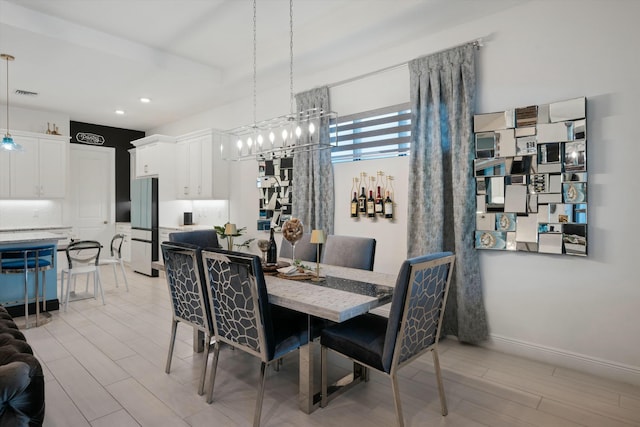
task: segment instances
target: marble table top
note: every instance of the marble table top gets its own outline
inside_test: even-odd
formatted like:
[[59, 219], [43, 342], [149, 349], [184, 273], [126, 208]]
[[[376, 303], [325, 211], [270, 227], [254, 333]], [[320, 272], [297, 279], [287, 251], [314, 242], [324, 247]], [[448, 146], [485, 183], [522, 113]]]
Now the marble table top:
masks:
[[[285, 279], [280, 277], [267, 275], [265, 277], [270, 303], [322, 318], [337, 322], [341, 322], [351, 318], [368, 312], [382, 304], [377, 297], [371, 296], [335, 289], [301, 281]], [[353, 280], [385, 286], [392, 288], [395, 284], [395, 276], [387, 274], [334, 266], [321, 265], [321, 275]]]
[[[265, 279], [270, 303], [322, 318], [337, 322], [341, 322], [358, 315], [366, 313], [382, 304], [388, 305], [388, 301], [382, 303], [375, 297], [316, 285], [302, 281], [286, 279], [271, 275], [265, 275]], [[385, 286], [391, 288], [395, 287], [396, 275], [321, 264], [319, 273], [323, 276], [328, 276]], [[164, 271], [164, 265], [160, 260], [152, 263], [153, 268]]]

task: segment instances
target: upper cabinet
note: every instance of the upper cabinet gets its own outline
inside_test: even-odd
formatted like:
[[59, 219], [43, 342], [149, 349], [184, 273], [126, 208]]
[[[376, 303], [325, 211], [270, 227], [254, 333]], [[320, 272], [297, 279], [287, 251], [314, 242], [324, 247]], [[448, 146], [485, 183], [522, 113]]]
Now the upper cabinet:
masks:
[[209, 129], [180, 136], [176, 139], [176, 199], [228, 199], [228, 168], [226, 160], [222, 160], [221, 147], [225, 145], [227, 136], [222, 133]]
[[135, 178], [154, 176], [158, 176], [164, 171], [171, 167], [173, 161], [174, 153], [175, 138], [162, 135], [153, 135], [133, 141], [132, 143], [135, 147]]
[[[9, 167], [10, 173], [8, 173], [3, 166], [3, 171], [0, 175], [0, 193], [5, 197], [30, 199], [39, 198], [64, 198], [66, 194], [66, 185], [68, 150], [68, 137], [20, 132], [13, 132], [12, 135], [15, 141], [23, 147], [24, 151], [10, 153]], [[3, 165], [8, 161], [4, 158]], [[9, 186], [6, 181], [8, 175]], [[7, 196], [7, 186], [9, 191]]]

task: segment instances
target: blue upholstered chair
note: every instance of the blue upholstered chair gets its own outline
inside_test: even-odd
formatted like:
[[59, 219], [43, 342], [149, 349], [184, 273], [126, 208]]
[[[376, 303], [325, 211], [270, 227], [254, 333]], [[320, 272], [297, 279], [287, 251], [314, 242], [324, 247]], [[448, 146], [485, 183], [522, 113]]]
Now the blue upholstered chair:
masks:
[[266, 375], [266, 367], [308, 342], [306, 315], [269, 305], [260, 257], [253, 255], [216, 249], [204, 249], [202, 254], [207, 280], [207, 289], [213, 316], [215, 337], [213, 365], [211, 372], [210, 387], [207, 402], [212, 403], [220, 343], [224, 343], [255, 356], [261, 360], [261, 370], [259, 388], [254, 415], [254, 427], [259, 426], [260, 422]]
[[376, 240], [372, 238], [336, 235], [329, 235], [323, 248], [321, 262], [324, 264], [354, 268], [372, 271], [374, 266], [375, 254]]
[[327, 371], [327, 355], [329, 348], [353, 360], [357, 363], [384, 373], [390, 377], [393, 391], [398, 427], [404, 426], [397, 377], [397, 371], [428, 351], [432, 352], [441, 405], [442, 415], [448, 415], [438, 356], [438, 343], [455, 257], [450, 251], [407, 259], [402, 265], [397, 279], [388, 319], [372, 314], [365, 314], [324, 329], [321, 334], [322, 395], [321, 406], [325, 407], [333, 396], [328, 396]]
[[212, 227], [211, 229], [207, 229], [169, 233], [169, 239], [171, 242], [186, 243], [194, 245], [200, 248], [218, 248], [220, 247], [216, 231]]
[[206, 377], [206, 371], [213, 333], [213, 325], [209, 303], [204, 285], [201, 252], [197, 246], [184, 243], [177, 243], [163, 242], [161, 246], [165, 268], [165, 274], [172, 304], [172, 322], [171, 337], [165, 371], [168, 375], [170, 370], [175, 341], [178, 322], [183, 322], [203, 332], [205, 336], [203, 362], [198, 391], [200, 395], [204, 394], [204, 385]]
[[[318, 250], [322, 251], [322, 245], [318, 249], [318, 245], [310, 243], [311, 233], [304, 233], [301, 239], [295, 244], [295, 253], [296, 259], [303, 261], [316, 262]], [[292, 258], [292, 245], [283, 238], [280, 248], [279, 258]]]

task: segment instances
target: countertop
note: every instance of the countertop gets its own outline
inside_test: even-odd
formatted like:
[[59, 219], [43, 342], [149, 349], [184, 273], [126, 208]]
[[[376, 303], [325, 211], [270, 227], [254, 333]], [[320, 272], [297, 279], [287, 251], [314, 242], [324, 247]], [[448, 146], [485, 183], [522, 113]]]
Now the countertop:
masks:
[[11, 227], [0, 227], [0, 233], [13, 232], [32, 232], [54, 230], [70, 230], [73, 228], [70, 226], [66, 226], [61, 225], [57, 226], [33, 226]]
[[29, 243], [30, 244], [48, 242], [56, 242], [60, 240], [64, 240], [67, 238], [62, 235], [45, 231], [35, 231], [33, 232], [0, 233], [0, 245], [9, 245]]

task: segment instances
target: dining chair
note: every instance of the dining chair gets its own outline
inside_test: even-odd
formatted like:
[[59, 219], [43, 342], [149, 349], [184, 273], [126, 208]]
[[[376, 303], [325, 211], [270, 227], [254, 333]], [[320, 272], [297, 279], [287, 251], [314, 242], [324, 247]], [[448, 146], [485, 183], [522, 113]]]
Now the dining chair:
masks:
[[193, 230], [191, 231], [175, 232], [169, 234], [169, 239], [171, 242], [186, 243], [198, 246], [200, 248], [219, 248], [220, 246], [216, 231], [212, 227], [211, 229]]
[[206, 378], [206, 371], [213, 333], [213, 327], [209, 303], [203, 283], [203, 277], [201, 249], [194, 245], [179, 243], [163, 242], [161, 246], [164, 262], [166, 279], [172, 304], [172, 319], [171, 336], [165, 371], [168, 375], [170, 371], [175, 342], [178, 323], [182, 322], [195, 328], [205, 334], [203, 362], [198, 390], [198, 394], [204, 394], [204, 386]]
[[[99, 262], [99, 258], [102, 246], [99, 241], [87, 240], [77, 240], [70, 243], [65, 250], [69, 267], [61, 270], [61, 296], [63, 299], [64, 311], [67, 311], [70, 294], [71, 283], [71, 279], [74, 278], [74, 290], [75, 288], [75, 281], [78, 275], [86, 275], [87, 292], [88, 290], [89, 277], [93, 276], [94, 294], [94, 298], [97, 299], [97, 293], [100, 292], [103, 305], [105, 304], [104, 294], [100, 278]], [[65, 290], [65, 277], [67, 278], [66, 291]]]
[[373, 271], [375, 256], [376, 240], [371, 238], [337, 235], [328, 235], [322, 252], [321, 263], [325, 264]]
[[202, 254], [207, 282], [207, 290], [214, 322], [214, 353], [207, 402], [212, 402], [220, 345], [224, 343], [257, 357], [261, 360], [259, 387], [254, 414], [254, 427], [258, 427], [260, 422], [267, 367], [308, 342], [307, 327], [307, 316], [293, 311], [277, 311], [269, 303], [260, 257], [255, 255], [218, 249], [204, 249]]
[[[310, 243], [311, 233], [304, 233], [299, 241], [295, 244], [295, 251], [296, 259], [303, 261], [316, 262], [318, 250], [322, 251], [322, 247], [317, 248], [318, 245]], [[279, 257], [284, 258], [292, 258], [293, 255], [292, 246], [289, 242], [284, 239], [281, 241]]]
[[349, 358], [368, 369], [374, 369], [390, 377], [396, 412], [397, 425], [401, 427], [404, 425], [398, 385], [397, 371], [428, 351], [432, 352], [435, 371], [441, 406], [442, 415], [446, 416], [448, 412], [438, 356], [438, 343], [455, 257], [451, 252], [443, 252], [408, 259], [403, 262], [396, 283], [392, 300], [389, 318], [383, 317], [368, 313], [324, 329], [321, 333], [321, 365], [322, 389], [321, 406], [326, 407], [329, 402], [341, 392], [328, 396], [327, 365], [328, 350], [330, 349]]
[[112, 265], [113, 269], [116, 287], [118, 287], [118, 279], [117, 274], [116, 265], [119, 265], [123, 276], [127, 291], [129, 291], [128, 281], [125, 270], [121, 251], [125, 236], [124, 234], [115, 234], [112, 239], [110, 245], [110, 258], [103, 258], [99, 260], [99, 265]]

